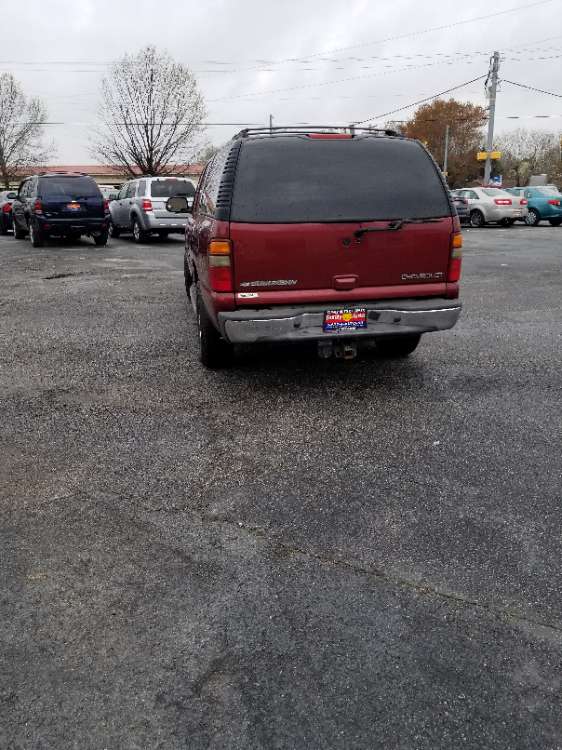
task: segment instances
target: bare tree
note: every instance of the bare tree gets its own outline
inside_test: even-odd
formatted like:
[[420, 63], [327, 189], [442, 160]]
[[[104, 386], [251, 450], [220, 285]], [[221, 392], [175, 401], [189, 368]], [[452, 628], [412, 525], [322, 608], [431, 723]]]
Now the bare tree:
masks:
[[127, 55], [112, 65], [109, 76], [103, 79], [100, 124], [92, 143], [91, 152], [95, 158], [121, 167], [129, 177], [137, 174], [166, 175], [177, 165], [187, 165], [198, 149], [195, 140], [202, 129], [201, 122], [206, 113], [203, 99], [193, 75], [188, 68], [173, 61], [172, 57], [149, 46], [133, 56]]
[[0, 77], [0, 177], [5, 187], [9, 188], [10, 182], [20, 177], [28, 168], [43, 164], [54, 150], [52, 146], [48, 148], [43, 147], [42, 140], [47, 113], [46, 109], [40, 99], [34, 98], [27, 99], [18, 81], [10, 73], [2, 73]]
[[530, 175], [543, 173], [550, 174], [553, 179], [560, 171], [560, 160], [559, 143], [556, 135], [544, 131], [521, 129], [501, 134], [497, 139], [496, 147], [502, 152], [501, 168], [507, 181], [515, 182], [516, 186], [527, 185]]

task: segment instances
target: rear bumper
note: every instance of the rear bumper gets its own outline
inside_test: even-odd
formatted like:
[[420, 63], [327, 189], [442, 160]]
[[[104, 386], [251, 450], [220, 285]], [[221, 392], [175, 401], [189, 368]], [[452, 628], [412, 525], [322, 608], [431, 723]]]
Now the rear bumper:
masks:
[[40, 228], [44, 231], [55, 234], [62, 234], [80, 232], [86, 234], [103, 232], [107, 230], [108, 224], [108, 218], [93, 218], [83, 217], [57, 219], [45, 216], [35, 215], [32, 219], [37, 222]]
[[345, 330], [327, 333], [323, 331], [324, 311], [338, 306], [331, 304], [291, 307], [287, 306], [263, 309], [249, 309], [218, 313], [218, 319], [221, 335], [232, 343], [251, 343], [347, 338], [375, 338], [380, 336], [423, 333], [449, 329], [455, 325], [461, 312], [461, 304], [456, 300], [436, 298], [423, 300], [403, 299], [352, 303], [354, 308], [367, 308], [367, 328], [354, 331]]
[[183, 219], [174, 217], [166, 218], [168, 217], [161, 218], [149, 214], [145, 214], [143, 222], [146, 230], [151, 231], [160, 231], [164, 230], [175, 233], [184, 233], [187, 221], [187, 218]]

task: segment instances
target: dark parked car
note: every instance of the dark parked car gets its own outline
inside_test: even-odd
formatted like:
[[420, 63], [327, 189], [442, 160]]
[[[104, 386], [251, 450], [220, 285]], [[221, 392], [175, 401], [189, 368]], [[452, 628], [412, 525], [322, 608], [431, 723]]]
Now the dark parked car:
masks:
[[389, 131], [361, 130], [337, 133], [335, 128], [244, 130], [209, 161], [200, 182], [186, 230], [185, 283], [197, 313], [201, 361], [210, 368], [229, 364], [233, 344], [317, 340], [320, 356], [354, 357], [359, 343], [373, 339], [382, 355], [404, 356], [414, 351], [423, 333], [451, 328], [457, 321], [462, 306], [458, 302], [462, 239], [459, 220], [440, 170], [422, 144]]
[[12, 206], [13, 200], [17, 197], [17, 193], [13, 191], [0, 191], [0, 235], [5, 235], [12, 227]]
[[22, 240], [28, 234], [34, 247], [41, 247], [47, 237], [54, 236], [63, 236], [77, 239], [83, 235], [92, 236], [96, 245], [101, 246], [107, 244], [109, 215], [108, 203], [103, 197], [94, 179], [86, 174], [62, 173], [47, 173], [25, 179], [20, 185], [17, 197], [12, 206], [15, 238]]
[[460, 196], [453, 193], [451, 196], [459, 218], [461, 224], [468, 224], [470, 221], [470, 213], [468, 201], [466, 198]]

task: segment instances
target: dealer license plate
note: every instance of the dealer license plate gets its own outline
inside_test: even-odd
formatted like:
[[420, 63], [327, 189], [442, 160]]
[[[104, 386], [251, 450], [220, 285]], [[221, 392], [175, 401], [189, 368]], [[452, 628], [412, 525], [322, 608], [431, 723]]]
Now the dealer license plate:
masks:
[[328, 310], [325, 312], [323, 330], [327, 332], [342, 330], [347, 330], [354, 331], [359, 329], [363, 329], [367, 327], [367, 316], [365, 308], [353, 309], [347, 309]]

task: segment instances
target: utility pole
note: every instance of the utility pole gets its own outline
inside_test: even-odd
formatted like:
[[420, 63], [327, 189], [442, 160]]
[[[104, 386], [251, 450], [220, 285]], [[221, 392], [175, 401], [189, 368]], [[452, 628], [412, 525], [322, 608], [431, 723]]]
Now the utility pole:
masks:
[[450, 125], [448, 124], [446, 125], [445, 136], [444, 157], [443, 164], [443, 174], [447, 179], [448, 173], [448, 159], [449, 141]]
[[271, 113], [269, 116], [269, 123], [270, 133], [272, 133], [273, 125], [273, 116]]
[[493, 149], [494, 135], [494, 126], [497, 88], [500, 59], [500, 53], [495, 51], [491, 60], [491, 67], [486, 80], [486, 84], [489, 101], [489, 116], [487, 142], [486, 146], [487, 156], [485, 164], [484, 181], [484, 185], [488, 185], [490, 180], [492, 164], [490, 154]]

